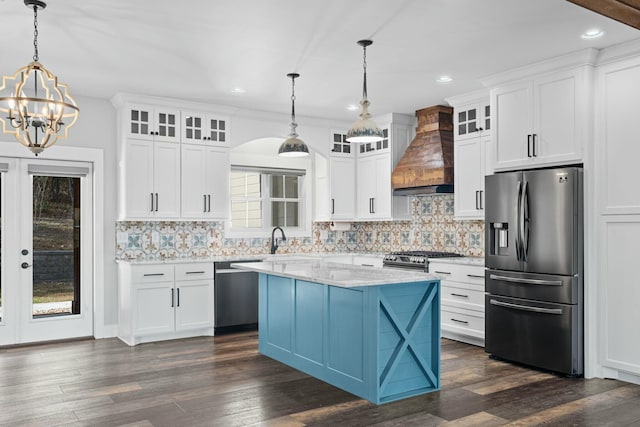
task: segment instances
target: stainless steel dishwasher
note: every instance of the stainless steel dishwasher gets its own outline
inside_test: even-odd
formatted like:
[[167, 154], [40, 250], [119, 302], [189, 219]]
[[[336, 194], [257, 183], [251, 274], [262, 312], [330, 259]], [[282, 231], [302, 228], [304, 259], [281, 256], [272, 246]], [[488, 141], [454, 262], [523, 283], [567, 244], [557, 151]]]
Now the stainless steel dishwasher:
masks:
[[240, 329], [256, 329], [258, 322], [258, 273], [249, 271], [231, 268], [232, 263], [255, 262], [260, 260], [245, 260], [218, 262], [214, 262], [214, 293], [215, 315], [215, 332], [220, 333]]

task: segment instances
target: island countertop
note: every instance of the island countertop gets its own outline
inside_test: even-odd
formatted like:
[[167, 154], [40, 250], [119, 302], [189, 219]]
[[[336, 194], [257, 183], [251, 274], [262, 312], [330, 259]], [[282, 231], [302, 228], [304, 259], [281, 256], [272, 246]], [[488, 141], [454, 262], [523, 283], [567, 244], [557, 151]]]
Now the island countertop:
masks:
[[235, 263], [230, 266], [234, 268], [243, 269], [268, 274], [304, 280], [329, 285], [347, 288], [366, 286], [389, 285], [403, 283], [439, 280], [438, 276], [420, 272], [388, 268], [379, 268], [344, 264], [324, 261], [320, 259], [298, 259], [290, 259], [266, 260], [262, 262]]

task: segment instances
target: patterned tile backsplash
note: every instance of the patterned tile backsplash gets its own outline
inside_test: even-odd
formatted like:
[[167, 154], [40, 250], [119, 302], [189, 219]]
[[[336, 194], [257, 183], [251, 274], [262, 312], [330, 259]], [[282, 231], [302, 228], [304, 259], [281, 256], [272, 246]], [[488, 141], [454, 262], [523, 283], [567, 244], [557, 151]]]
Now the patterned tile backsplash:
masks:
[[[430, 250], [455, 252], [470, 256], [484, 256], [484, 221], [459, 221], [454, 219], [454, 205], [453, 194], [412, 197], [412, 220], [387, 222], [354, 222], [349, 231], [332, 231], [329, 222], [313, 222], [311, 237], [293, 237], [280, 244], [278, 253], [353, 252], [387, 252], [403, 250]], [[116, 250], [116, 259], [146, 261], [179, 258], [206, 258], [218, 256], [245, 255], [269, 254], [271, 237], [239, 238], [224, 238], [224, 222], [184, 221], [159, 221], [138, 222], [124, 221], [117, 223]]]

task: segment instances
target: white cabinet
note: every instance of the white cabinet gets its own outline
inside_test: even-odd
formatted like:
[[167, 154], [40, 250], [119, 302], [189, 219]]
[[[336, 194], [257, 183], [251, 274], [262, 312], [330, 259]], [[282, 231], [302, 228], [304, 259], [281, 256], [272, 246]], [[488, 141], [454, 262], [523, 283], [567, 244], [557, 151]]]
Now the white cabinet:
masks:
[[491, 145], [491, 136], [483, 135], [454, 142], [454, 204], [455, 218], [460, 219], [484, 219], [484, 182], [487, 171], [486, 165], [489, 149]]
[[484, 183], [485, 175], [493, 173], [493, 168], [490, 162], [491, 156], [491, 133], [492, 123], [489, 90], [485, 89], [445, 99], [454, 109], [454, 205], [455, 219], [474, 220], [484, 220]]
[[640, 381], [640, 340], [635, 330], [640, 322], [638, 274], [637, 269], [638, 240], [640, 236], [640, 191], [636, 188], [640, 178], [639, 158], [637, 101], [640, 97], [640, 55], [632, 58], [610, 63], [599, 67], [597, 76], [598, 98], [598, 109], [596, 113], [597, 132], [594, 155], [585, 167], [585, 179], [590, 172], [593, 180], [593, 187], [585, 189], [587, 193], [596, 195], [593, 210], [595, 224], [585, 227], [586, 239], [585, 248], [592, 248], [585, 263], [585, 300], [588, 304], [585, 309], [585, 330], [590, 331], [589, 338], [598, 335], [597, 342], [586, 349], [597, 353], [597, 360], [604, 368], [604, 376], [635, 382]]
[[228, 119], [217, 115], [182, 110], [182, 143], [213, 145], [229, 147], [228, 128]]
[[200, 145], [183, 144], [181, 148], [182, 154], [181, 167], [181, 195], [182, 217], [196, 219], [227, 218], [229, 210], [229, 180], [230, 168], [228, 148], [212, 147]]
[[123, 263], [119, 265], [118, 283], [119, 287], [119, 324], [118, 337], [129, 345], [133, 345], [146, 342], [202, 335], [213, 335], [213, 263], [157, 264], [136, 265]]
[[355, 159], [347, 157], [331, 157], [329, 162], [330, 172], [330, 218], [334, 220], [354, 220], [356, 211], [356, 190]]
[[125, 139], [124, 158], [120, 165], [121, 169], [120, 184], [120, 219], [174, 218], [178, 219], [180, 214], [180, 144], [133, 139]]
[[491, 106], [495, 121], [493, 133], [495, 148], [495, 169], [502, 170], [582, 162], [582, 147], [588, 123], [588, 102], [591, 71], [590, 67], [585, 66], [580, 68], [549, 74], [538, 78], [501, 85], [491, 90]]
[[484, 298], [484, 265], [455, 264], [439, 261], [429, 261], [429, 273], [439, 276], [441, 280], [441, 320], [442, 336], [480, 346], [484, 346], [485, 319]]
[[[491, 130], [491, 124], [490, 103], [487, 95], [486, 101], [475, 102], [458, 106], [454, 105], [454, 140], [458, 141], [477, 137], [481, 135], [489, 135]], [[451, 104], [450, 98], [446, 100]]]
[[126, 107], [125, 129], [127, 137], [147, 140], [180, 143], [180, 110], [175, 108], [154, 106], [141, 104], [128, 104]]
[[383, 219], [392, 217], [391, 207], [392, 191], [390, 186], [391, 180], [391, 154], [388, 150], [384, 152], [362, 156], [358, 159], [357, 168], [357, 216], [360, 220]]

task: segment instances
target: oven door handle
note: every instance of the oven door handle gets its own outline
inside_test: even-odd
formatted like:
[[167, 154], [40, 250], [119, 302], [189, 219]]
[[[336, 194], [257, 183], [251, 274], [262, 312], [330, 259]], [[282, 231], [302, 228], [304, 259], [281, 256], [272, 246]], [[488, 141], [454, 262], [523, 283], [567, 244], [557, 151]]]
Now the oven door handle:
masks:
[[562, 309], [548, 309], [536, 307], [527, 306], [503, 302], [491, 299], [490, 304], [507, 308], [513, 309], [533, 312], [547, 314], [560, 315], [564, 314]]
[[491, 279], [504, 281], [516, 283], [536, 285], [555, 286], [563, 286], [563, 281], [541, 280], [537, 279], [515, 278], [506, 276], [502, 276], [493, 274], [490, 274], [489, 278]]

